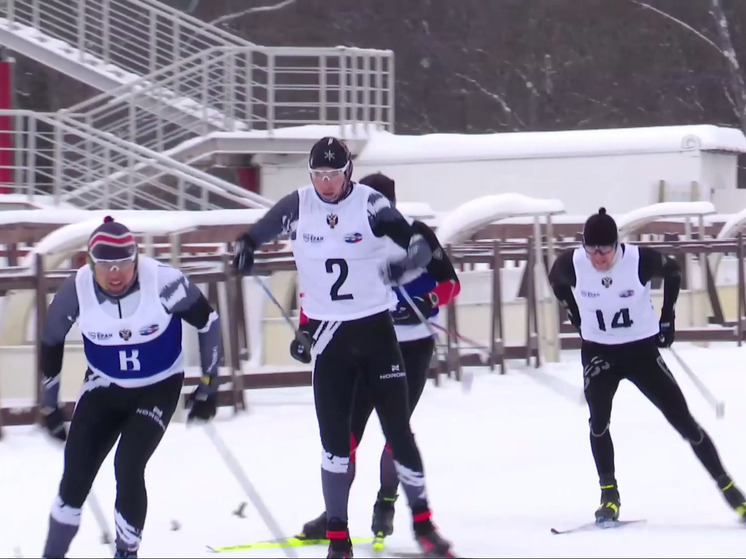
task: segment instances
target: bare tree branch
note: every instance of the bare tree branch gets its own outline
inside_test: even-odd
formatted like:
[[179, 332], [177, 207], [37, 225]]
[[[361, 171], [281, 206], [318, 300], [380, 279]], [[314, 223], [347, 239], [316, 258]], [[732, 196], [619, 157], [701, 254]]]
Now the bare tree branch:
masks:
[[454, 75], [462, 79], [476, 87], [479, 91], [497, 102], [501, 107], [508, 117], [512, 119], [525, 129], [526, 125], [508, 104], [504, 97], [494, 92], [487, 89], [478, 82], [475, 79], [460, 73], [455, 73]]
[[720, 0], [711, 0], [711, 8], [710, 12], [715, 22], [722, 52], [726, 58], [729, 70], [731, 95], [742, 130], [746, 130], [746, 84], [744, 80], [731, 38], [728, 23], [723, 10], [722, 5]]
[[282, 9], [295, 3], [297, 0], [283, 0], [274, 5], [252, 7], [241, 11], [223, 15], [209, 22], [214, 25], [218, 25], [237, 18], [254, 13], [275, 11]]
[[726, 56], [726, 55], [717, 44], [702, 33], [681, 20], [659, 9], [639, 0], [628, 0], [643, 8], [648, 9], [681, 26], [688, 30], [718, 51], [719, 54]]

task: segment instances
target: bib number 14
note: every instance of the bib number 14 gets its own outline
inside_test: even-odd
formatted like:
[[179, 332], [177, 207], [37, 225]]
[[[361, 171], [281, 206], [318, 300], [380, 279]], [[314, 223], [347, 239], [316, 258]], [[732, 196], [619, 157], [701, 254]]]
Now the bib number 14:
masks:
[[[629, 310], [628, 308], [622, 308], [613, 315], [611, 322], [611, 329], [622, 328], [627, 328], [633, 326], [633, 321], [630, 317]], [[595, 312], [599, 328], [602, 332], [607, 330], [606, 322], [603, 314], [601, 310]]]

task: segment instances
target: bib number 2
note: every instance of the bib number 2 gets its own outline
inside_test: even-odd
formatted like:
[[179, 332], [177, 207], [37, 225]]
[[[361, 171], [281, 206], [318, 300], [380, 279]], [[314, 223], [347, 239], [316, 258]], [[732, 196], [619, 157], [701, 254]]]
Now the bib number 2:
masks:
[[[338, 276], [332, 285], [330, 291], [330, 297], [332, 301], [349, 300], [353, 300], [353, 295], [348, 293], [344, 294], [338, 293], [348, 276], [349, 270], [347, 262], [343, 259], [334, 258], [326, 260], [325, 265], [326, 272], [330, 274], [338, 273]], [[339, 268], [337, 273], [334, 268]]]
[[[632, 326], [634, 322], [630, 317], [628, 308], [623, 308], [614, 314], [611, 323], [611, 329], [622, 328], [627, 328]], [[601, 310], [597, 310], [596, 314], [599, 328], [602, 332], [607, 330], [605, 319]]]

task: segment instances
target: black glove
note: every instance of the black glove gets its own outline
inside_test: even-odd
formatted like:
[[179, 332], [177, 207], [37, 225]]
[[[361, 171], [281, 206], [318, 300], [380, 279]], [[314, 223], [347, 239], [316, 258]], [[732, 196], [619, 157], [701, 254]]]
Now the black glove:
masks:
[[206, 375], [201, 377], [200, 382], [193, 392], [187, 398], [186, 407], [190, 410], [187, 417], [187, 423], [194, 420], [209, 421], [216, 415], [217, 405], [217, 385], [215, 379]]
[[388, 284], [398, 284], [403, 274], [411, 268], [411, 265], [406, 258], [395, 262], [391, 261], [385, 263], [380, 270], [381, 277]]
[[310, 363], [312, 359], [311, 352], [311, 345], [310, 330], [307, 324], [304, 324], [297, 329], [295, 338], [290, 345], [290, 353], [293, 358], [302, 363], [306, 364]]
[[236, 240], [232, 262], [233, 267], [239, 272], [245, 275], [249, 275], [254, 263], [254, 255], [255, 245], [253, 241], [249, 236], [248, 233], [245, 233]]
[[656, 345], [660, 348], [667, 348], [671, 346], [675, 339], [675, 315], [672, 313], [662, 313], [659, 324], [659, 333], [656, 338]]
[[65, 420], [61, 411], [57, 406], [53, 408], [42, 408], [41, 415], [42, 425], [52, 437], [62, 442], [65, 442], [67, 438], [67, 431], [65, 425]]
[[[417, 314], [406, 301], [401, 301], [392, 313], [392, 317], [395, 324], [408, 325], [421, 323], [421, 321]], [[430, 294], [426, 294], [422, 296], [413, 297], [412, 301], [423, 317], [428, 318], [435, 304], [435, 302]]]
[[579, 316], [575, 313], [573, 311], [567, 301], [560, 299], [560, 303], [563, 308], [570, 323], [578, 330], [580, 330], [581, 321]]

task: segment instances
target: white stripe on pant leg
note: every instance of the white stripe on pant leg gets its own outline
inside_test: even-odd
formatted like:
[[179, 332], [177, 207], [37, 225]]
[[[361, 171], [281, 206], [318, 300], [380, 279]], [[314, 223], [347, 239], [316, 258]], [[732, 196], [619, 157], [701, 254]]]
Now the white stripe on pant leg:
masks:
[[347, 473], [349, 465], [349, 456], [336, 456], [328, 452], [322, 448], [322, 461], [321, 465], [322, 469], [332, 473], [342, 474]]
[[320, 326], [318, 335], [315, 339], [312, 350], [312, 354], [317, 356], [322, 353], [331, 341], [337, 329], [341, 326], [342, 322], [337, 321], [335, 322], [330, 322], [326, 323], [326, 326], [322, 331]]
[[394, 464], [400, 481], [403, 485], [419, 489], [420, 491], [417, 497], [422, 499], [426, 499], [426, 490], [424, 473], [415, 471], [394, 460]]
[[81, 509], [72, 507], [64, 503], [59, 495], [55, 499], [51, 511], [51, 515], [54, 520], [63, 524], [74, 526], [79, 526], [81, 521]]
[[117, 536], [117, 540], [125, 544], [127, 550], [138, 550], [141, 540], [141, 531], [129, 524], [119, 511], [115, 511], [115, 524]]
[[319, 325], [314, 332], [312, 337], [313, 337], [314, 342], [316, 341], [323, 330], [329, 325], [329, 321], [321, 321]]

